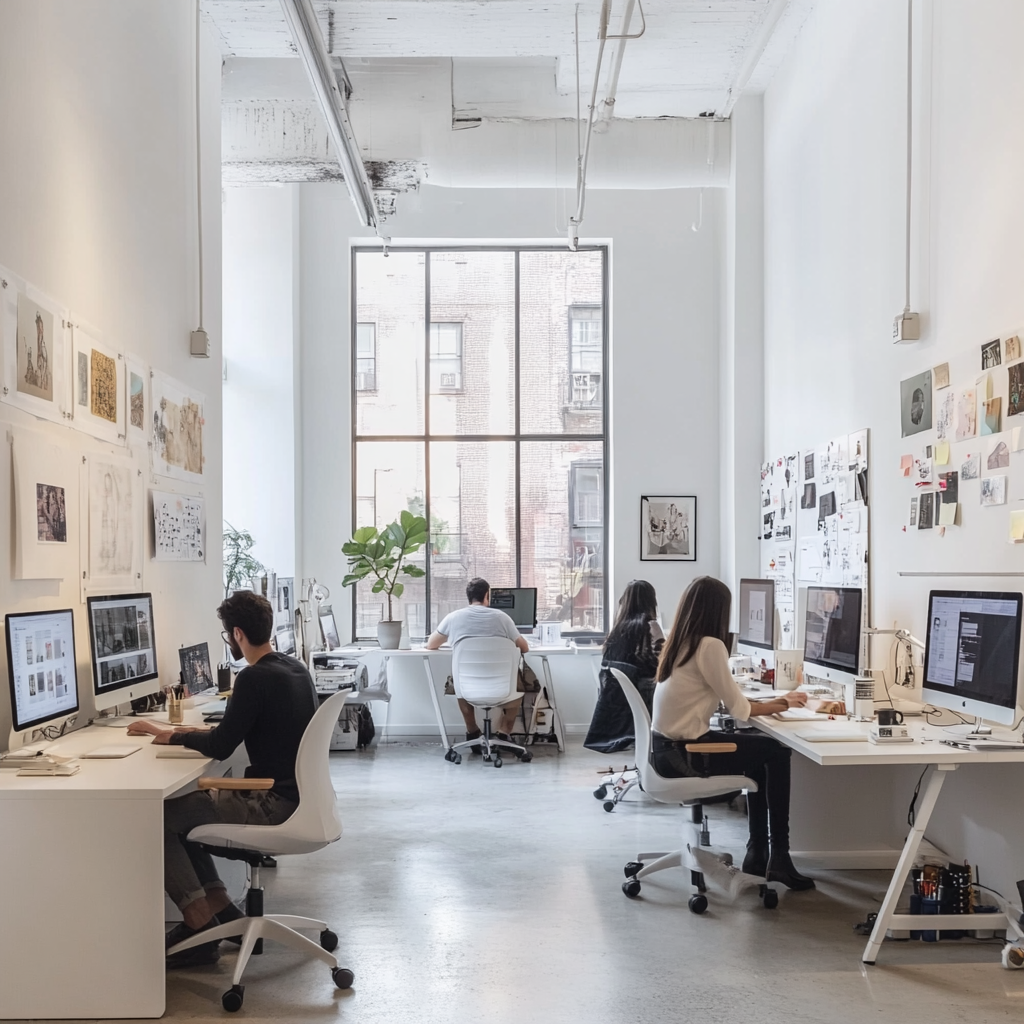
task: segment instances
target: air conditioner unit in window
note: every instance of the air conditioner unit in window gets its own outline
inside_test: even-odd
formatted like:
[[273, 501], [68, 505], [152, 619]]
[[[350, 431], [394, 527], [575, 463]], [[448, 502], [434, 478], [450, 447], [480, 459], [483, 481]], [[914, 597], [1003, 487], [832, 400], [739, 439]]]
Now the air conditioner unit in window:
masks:
[[457, 389], [461, 387], [461, 374], [456, 372], [443, 372], [439, 374], [440, 380], [439, 386], [443, 389]]

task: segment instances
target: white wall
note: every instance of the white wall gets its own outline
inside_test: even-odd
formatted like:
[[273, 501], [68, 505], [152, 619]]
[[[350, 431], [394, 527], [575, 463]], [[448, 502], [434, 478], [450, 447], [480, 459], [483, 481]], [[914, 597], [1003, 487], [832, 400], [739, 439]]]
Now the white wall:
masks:
[[[206, 263], [206, 325], [212, 340], [213, 359], [193, 360], [188, 355], [189, 332], [198, 324], [196, 269], [193, 3], [189, 0], [153, 0], [141, 5], [111, 0], [5, 0], [0, 6], [0, 177], [0, 262], [100, 329], [111, 344], [138, 354], [157, 368], [205, 392], [205, 493], [215, 537], [221, 509], [220, 297], [219, 132], [220, 61], [215, 41], [204, 37], [202, 66]], [[86, 618], [77, 581], [13, 581], [11, 471], [8, 426], [33, 428], [81, 451], [103, 451], [105, 447], [68, 428], [36, 422], [33, 417], [0, 404], [0, 538], [0, 611], [74, 607], [83, 718], [91, 713], [91, 677]], [[214, 544], [206, 565], [145, 562], [143, 585], [154, 593], [158, 662], [165, 678], [176, 678], [178, 644], [217, 639], [218, 625], [214, 612], [220, 590], [220, 545]], [[10, 711], [6, 688], [0, 699], [0, 738], [10, 729]]]
[[[765, 98], [765, 356], [766, 454], [798, 449], [863, 426], [871, 428], [871, 599], [875, 623], [903, 625], [923, 637], [929, 588], [1021, 589], [1020, 578], [904, 578], [899, 572], [1024, 572], [1024, 550], [1006, 545], [1009, 512], [1024, 495], [1016, 485], [1003, 508], [980, 509], [977, 483], [961, 485], [963, 526], [946, 532], [903, 533], [911, 485], [899, 476], [900, 457], [935, 435], [900, 438], [899, 381], [949, 359], [956, 383], [966, 386], [981, 372], [979, 345], [992, 337], [1019, 332], [1023, 325], [1024, 215], [1017, 170], [1024, 155], [1024, 83], [1015, 66], [1024, 37], [1024, 6], [1013, 0], [940, 0], [918, 7], [915, 105], [914, 308], [921, 311], [924, 331], [920, 344], [894, 347], [890, 339], [892, 318], [903, 308], [903, 277], [906, 6], [886, 0], [821, 0]], [[1023, 872], [1024, 825], [1019, 814], [1020, 772], [961, 770], [947, 786], [932, 838], [956, 858], [969, 857], [1004, 892]], [[965, 452], [988, 445], [953, 444], [952, 470]], [[888, 645], [876, 646], [876, 659], [883, 660]]]
[[295, 574], [295, 470], [294, 335], [296, 317], [298, 192], [296, 186], [225, 188], [223, 207], [224, 267], [223, 279], [225, 379], [223, 383], [225, 480], [224, 485], [224, 519], [238, 529], [250, 532], [256, 543], [251, 553], [268, 569], [283, 577]]

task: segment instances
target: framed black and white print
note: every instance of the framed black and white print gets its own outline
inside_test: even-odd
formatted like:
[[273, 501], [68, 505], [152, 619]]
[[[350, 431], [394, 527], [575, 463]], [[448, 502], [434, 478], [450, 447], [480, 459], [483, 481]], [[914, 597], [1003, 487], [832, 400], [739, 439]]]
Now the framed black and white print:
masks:
[[696, 561], [696, 496], [641, 496], [641, 560], [673, 560]]

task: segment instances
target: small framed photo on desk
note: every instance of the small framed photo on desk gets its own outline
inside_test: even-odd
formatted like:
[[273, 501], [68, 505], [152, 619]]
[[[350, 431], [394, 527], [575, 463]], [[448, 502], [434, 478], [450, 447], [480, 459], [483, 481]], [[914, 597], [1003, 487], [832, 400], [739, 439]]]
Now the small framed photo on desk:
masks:
[[673, 560], [696, 561], [696, 496], [641, 496], [641, 560]]

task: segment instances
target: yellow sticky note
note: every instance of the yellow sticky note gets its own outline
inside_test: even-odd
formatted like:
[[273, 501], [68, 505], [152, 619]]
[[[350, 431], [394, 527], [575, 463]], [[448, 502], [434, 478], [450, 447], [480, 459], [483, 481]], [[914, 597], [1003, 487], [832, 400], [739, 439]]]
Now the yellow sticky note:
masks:
[[1011, 511], [1009, 540], [1012, 543], [1024, 542], [1024, 510]]
[[955, 525], [958, 503], [940, 503], [939, 524], [942, 527]]
[[948, 442], [939, 442], [935, 448], [935, 463], [938, 465], [949, 465], [950, 445]]

